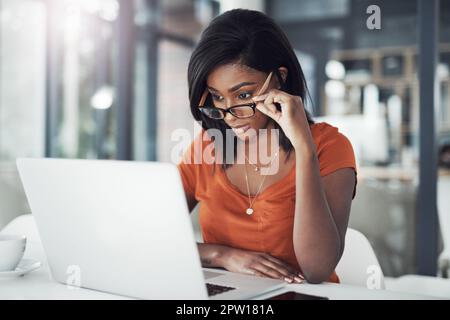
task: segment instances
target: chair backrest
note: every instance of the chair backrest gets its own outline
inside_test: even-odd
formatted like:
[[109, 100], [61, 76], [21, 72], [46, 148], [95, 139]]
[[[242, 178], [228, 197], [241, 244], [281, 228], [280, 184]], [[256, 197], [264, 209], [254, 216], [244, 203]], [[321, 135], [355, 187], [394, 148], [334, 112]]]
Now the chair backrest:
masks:
[[24, 190], [23, 189], [21, 181], [14, 162], [8, 162], [0, 161], [0, 229], [7, 225], [11, 221], [19, 215], [27, 213], [31, 213]]
[[450, 196], [450, 176], [439, 176], [437, 183], [437, 206], [439, 222], [440, 230], [442, 235], [443, 241], [444, 249], [443, 253], [448, 256], [445, 258], [450, 258]]
[[338, 264], [335, 269], [341, 283], [345, 284], [363, 286], [372, 289], [385, 289], [384, 276], [381, 267], [371, 245], [365, 236], [360, 232], [354, 229], [348, 228], [346, 233], [345, 244], [345, 248], [342, 256]]

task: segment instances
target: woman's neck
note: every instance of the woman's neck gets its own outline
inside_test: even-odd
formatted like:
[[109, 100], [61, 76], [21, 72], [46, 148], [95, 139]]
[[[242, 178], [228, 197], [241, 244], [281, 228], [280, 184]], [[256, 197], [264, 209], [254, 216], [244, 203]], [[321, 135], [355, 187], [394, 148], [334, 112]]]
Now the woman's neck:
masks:
[[251, 161], [249, 162], [265, 165], [268, 159], [271, 159], [276, 153], [280, 151], [279, 142], [279, 135], [272, 121], [270, 121], [264, 130], [258, 130], [257, 134], [252, 138], [245, 142], [245, 153], [246, 157]]

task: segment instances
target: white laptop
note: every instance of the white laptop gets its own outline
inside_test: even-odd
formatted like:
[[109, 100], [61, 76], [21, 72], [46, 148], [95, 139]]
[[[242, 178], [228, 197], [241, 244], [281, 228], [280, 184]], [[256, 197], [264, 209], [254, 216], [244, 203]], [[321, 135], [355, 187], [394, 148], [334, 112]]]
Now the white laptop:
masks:
[[[202, 269], [180, 176], [176, 166], [169, 163], [102, 160], [44, 159], [19, 158], [17, 162], [19, 173], [44, 246], [53, 279], [62, 283], [136, 298], [153, 299], [249, 299], [286, 285], [283, 281], [237, 274], [221, 270]], [[78, 278], [74, 280], [74, 270]]]

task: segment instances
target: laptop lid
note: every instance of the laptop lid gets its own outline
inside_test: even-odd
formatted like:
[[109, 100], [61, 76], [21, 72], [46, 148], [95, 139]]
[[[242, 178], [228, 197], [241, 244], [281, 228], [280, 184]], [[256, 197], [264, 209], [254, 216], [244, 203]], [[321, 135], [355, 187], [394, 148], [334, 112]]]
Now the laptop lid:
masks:
[[198, 253], [180, 176], [176, 166], [169, 163], [104, 160], [44, 159], [18, 158], [17, 163], [20, 176], [45, 249], [53, 278], [58, 282], [74, 285], [74, 271], [78, 273], [77, 286], [133, 297], [151, 299], [208, 299]]

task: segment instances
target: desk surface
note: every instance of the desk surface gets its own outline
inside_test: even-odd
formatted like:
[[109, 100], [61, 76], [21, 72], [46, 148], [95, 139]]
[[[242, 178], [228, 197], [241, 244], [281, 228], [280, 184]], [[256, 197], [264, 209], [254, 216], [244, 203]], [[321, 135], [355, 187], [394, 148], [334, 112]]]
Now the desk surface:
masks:
[[[72, 288], [54, 281], [51, 278], [48, 265], [45, 259], [45, 255], [36, 230], [29, 220], [23, 217], [19, 217], [4, 229], [1, 233], [20, 233], [26, 235], [28, 239], [27, 247], [24, 257], [39, 260], [43, 263], [42, 267], [22, 277], [14, 278], [0, 278], [0, 299], [95, 299], [116, 300], [129, 299], [129, 298], [117, 295], [81, 288]], [[435, 299], [434, 297], [396, 292], [384, 290], [370, 290], [363, 287], [352, 286], [343, 284], [326, 283], [315, 285], [303, 283], [304, 284], [290, 284], [283, 288], [267, 294], [255, 298], [258, 299], [265, 299], [280, 293], [291, 291], [328, 297], [330, 299], [349, 299], [353, 300], [364, 299]]]

